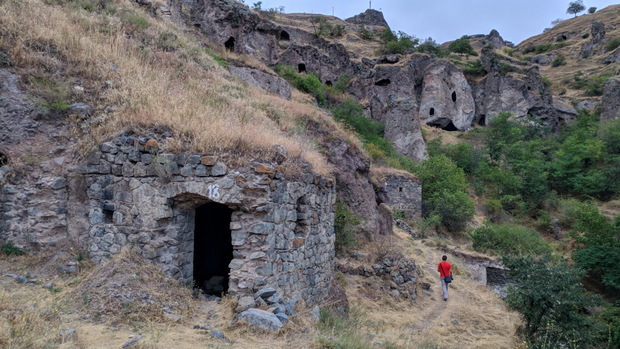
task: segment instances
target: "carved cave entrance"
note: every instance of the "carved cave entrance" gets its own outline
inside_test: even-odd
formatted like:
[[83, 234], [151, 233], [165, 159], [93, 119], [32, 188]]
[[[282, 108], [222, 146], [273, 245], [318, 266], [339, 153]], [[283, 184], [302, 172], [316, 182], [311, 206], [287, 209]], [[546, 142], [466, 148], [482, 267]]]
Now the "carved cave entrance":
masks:
[[224, 44], [226, 49], [232, 52], [234, 52], [235, 46], [235, 39], [234, 37], [230, 37]]
[[2, 167], [6, 165], [8, 165], [8, 155], [7, 157], [4, 153], [0, 152], [0, 167]]
[[230, 227], [231, 217], [233, 210], [225, 205], [213, 202], [211, 202], [195, 208], [194, 247], [193, 274], [196, 287], [202, 288], [205, 293], [220, 296], [224, 292], [228, 292], [229, 272], [229, 264], [233, 258], [233, 248]]

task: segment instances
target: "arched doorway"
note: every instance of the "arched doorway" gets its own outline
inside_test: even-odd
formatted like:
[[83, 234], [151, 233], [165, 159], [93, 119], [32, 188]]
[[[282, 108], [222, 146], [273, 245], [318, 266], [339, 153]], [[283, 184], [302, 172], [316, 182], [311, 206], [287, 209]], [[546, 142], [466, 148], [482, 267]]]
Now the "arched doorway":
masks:
[[231, 217], [233, 210], [222, 204], [211, 202], [198, 207], [195, 211], [194, 244], [193, 276], [196, 287], [201, 288], [205, 293], [219, 296], [228, 291], [229, 271], [229, 264], [233, 258], [233, 248], [230, 227]]
[[235, 45], [235, 41], [234, 37], [230, 37], [224, 44], [226, 49], [232, 52], [234, 52]]

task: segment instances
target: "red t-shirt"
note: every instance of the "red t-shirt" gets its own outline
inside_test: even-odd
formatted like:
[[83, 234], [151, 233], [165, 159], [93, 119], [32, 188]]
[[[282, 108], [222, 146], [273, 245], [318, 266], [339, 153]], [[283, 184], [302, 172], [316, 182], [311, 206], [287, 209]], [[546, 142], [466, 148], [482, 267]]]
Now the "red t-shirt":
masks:
[[447, 261], [443, 261], [439, 263], [438, 268], [438, 269], [440, 273], [440, 277], [445, 277], [446, 275], [450, 275], [451, 267], [450, 263], [447, 262]]

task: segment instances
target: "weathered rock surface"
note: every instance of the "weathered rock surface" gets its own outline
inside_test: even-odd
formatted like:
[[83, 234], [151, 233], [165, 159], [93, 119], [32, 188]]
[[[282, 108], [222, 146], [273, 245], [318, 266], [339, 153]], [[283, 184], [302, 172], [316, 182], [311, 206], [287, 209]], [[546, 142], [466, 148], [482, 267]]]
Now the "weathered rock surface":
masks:
[[553, 105], [556, 111], [559, 121], [566, 123], [570, 123], [575, 120], [577, 115], [577, 111], [573, 108], [569, 100], [567, 100], [560, 98], [553, 98]]
[[581, 58], [587, 58], [597, 53], [597, 49], [599, 54], [605, 53], [606, 50], [604, 46], [601, 48], [605, 40], [605, 27], [604, 23], [598, 22], [593, 22], [591, 29], [590, 41], [582, 44], [581, 49], [579, 56]]
[[471, 89], [461, 70], [446, 60], [438, 60], [429, 65], [424, 72], [424, 78], [422, 88], [419, 114], [426, 124], [439, 127], [443, 129], [464, 131], [469, 129], [474, 118], [475, 110], [475, 105]]
[[607, 79], [603, 87], [603, 95], [601, 105], [601, 113], [600, 117], [601, 121], [602, 122], [620, 119], [620, 78], [615, 77]]
[[262, 330], [269, 331], [276, 331], [284, 327], [279, 318], [275, 314], [259, 309], [253, 308], [245, 311], [241, 313], [237, 316], [237, 320], [245, 322], [252, 327]]
[[8, 70], [0, 69], [0, 128], [3, 132], [0, 132], [0, 144], [15, 144], [33, 135], [37, 130], [38, 122], [34, 120], [33, 115], [35, 107], [33, 103], [28, 100], [26, 93], [20, 90], [18, 86], [19, 82], [19, 77]]
[[485, 39], [486, 43], [491, 45], [496, 49], [500, 49], [505, 46], [506, 46], [506, 44], [503, 38], [502, 38], [497, 30], [493, 29]]
[[614, 50], [611, 54], [604, 59], [603, 62], [605, 64], [620, 63], [620, 48]]
[[349, 23], [356, 24], [360, 24], [372, 26], [381, 26], [386, 28], [390, 28], [388, 24], [384, 18], [382, 12], [372, 9], [368, 9], [362, 13], [352, 17], [346, 19], [345, 21]]
[[291, 89], [289, 83], [281, 77], [266, 73], [256, 69], [251, 68], [230, 66], [231, 73], [238, 78], [246, 82], [251, 86], [265, 90], [279, 95], [287, 99], [291, 99]]

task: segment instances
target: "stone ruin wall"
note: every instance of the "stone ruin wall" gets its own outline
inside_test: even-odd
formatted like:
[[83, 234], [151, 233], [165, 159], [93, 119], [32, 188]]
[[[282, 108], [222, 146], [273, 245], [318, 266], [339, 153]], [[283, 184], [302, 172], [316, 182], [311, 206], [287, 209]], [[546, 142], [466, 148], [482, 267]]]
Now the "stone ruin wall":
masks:
[[383, 180], [389, 201], [388, 205], [394, 210], [402, 211], [405, 215], [405, 219], [417, 222], [422, 218], [422, 188], [420, 183], [415, 177], [408, 175], [391, 175], [383, 178]]
[[[67, 220], [88, 220], [78, 242], [88, 249], [91, 259], [100, 263], [127, 246], [138, 249], [143, 257], [162, 267], [166, 274], [174, 278], [193, 280], [194, 226], [195, 209], [209, 202], [219, 203], [233, 210], [230, 225], [234, 259], [230, 262], [229, 293], [249, 296], [259, 289], [268, 286], [276, 288], [284, 299], [303, 299], [309, 304], [317, 304], [327, 296], [334, 266], [334, 207], [336, 192], [334, 181], [308, 172], [296, 180], [286, 180], [277, 167], [269, 164], [253, 163], [233, 170], [215, 157], [196, 154], [173, 154], [146, 148], [147, 138], [119, 137], [98, 147], [78, 169], [86, 196], [84, 209], [88, 217], [73, 216], [67, 211], [70, 186], [64, 177], [45, 177], [30, 186], [4, 184], [0, 198], [0, 238], [31, 248], [51, 246], [68, 237]], [[9, 175], [5, 165], [2, 176]]]

